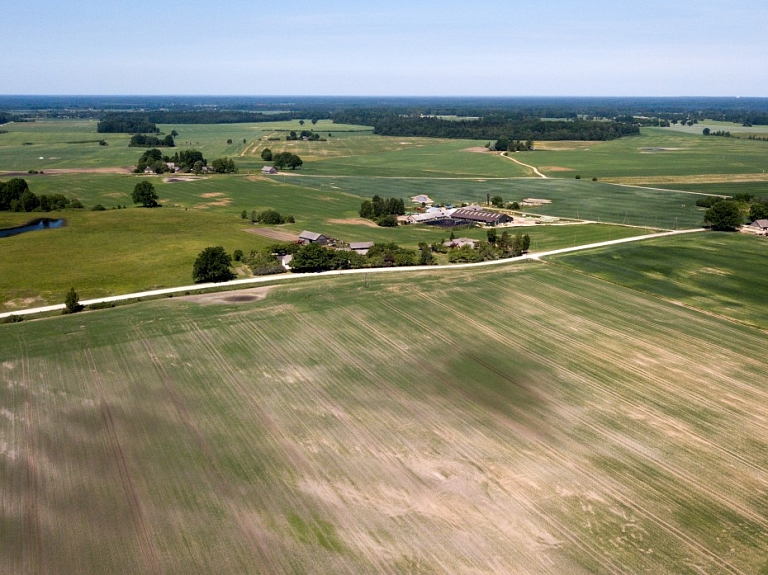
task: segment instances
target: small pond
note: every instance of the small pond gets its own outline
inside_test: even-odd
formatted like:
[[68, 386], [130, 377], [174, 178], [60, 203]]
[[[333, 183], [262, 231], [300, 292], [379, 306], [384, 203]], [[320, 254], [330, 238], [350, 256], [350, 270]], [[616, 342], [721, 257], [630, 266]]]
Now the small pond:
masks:
[[37, 218], [23, 225], [10, 228], [6, 228], [0, 229], [0, 238], [12, 236], [33, 231], [58, 228], [63, 227], [65, 223], [65, 219]]

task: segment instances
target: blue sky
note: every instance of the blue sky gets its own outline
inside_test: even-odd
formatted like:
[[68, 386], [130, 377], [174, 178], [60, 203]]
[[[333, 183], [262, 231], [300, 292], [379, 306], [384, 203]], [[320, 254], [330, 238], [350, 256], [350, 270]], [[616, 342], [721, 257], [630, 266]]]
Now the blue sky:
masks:
[[768, 3], [764, 0], [647, 0], [639, 3], [620, 0], [456, 1], [384, 0], [378, 4], [347, 0], [211, 1], [191, 0], [175, 4], [148, 1], [80, 0], [76, 3], [48, 0], [6, 0], [0, 24], [0, 94], [384, 95], [579, 96], [768, 96]]

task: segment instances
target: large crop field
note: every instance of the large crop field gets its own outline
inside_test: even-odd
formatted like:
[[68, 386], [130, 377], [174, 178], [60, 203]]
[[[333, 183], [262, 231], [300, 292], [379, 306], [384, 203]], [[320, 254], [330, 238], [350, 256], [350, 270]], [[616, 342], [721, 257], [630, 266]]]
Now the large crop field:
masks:
[[588, 253], [555, 256], [552, 260], [569, 267], [623, 285], [712, 313], [732, 318], [768, 330], [768, 284], [765, 280], [764, 263], [768, 248], [766, 238], [746, 234], [708, 233], [655, 239], [639, 244], [614, 246], [609, 249], [592, 250]]
[[88, 574], [119, 573], [314, 573], [552, 573], [757, 574], [768, 570], [767, 469], [768, 431], [764, 415], [767, 336], [764, 332], [656, 299], [649, 295], [542, 262], [487, 270], [319, 279], [257, 292], [168, 299], [133, 306], [0, 327], [0, 570], [4, 573]]

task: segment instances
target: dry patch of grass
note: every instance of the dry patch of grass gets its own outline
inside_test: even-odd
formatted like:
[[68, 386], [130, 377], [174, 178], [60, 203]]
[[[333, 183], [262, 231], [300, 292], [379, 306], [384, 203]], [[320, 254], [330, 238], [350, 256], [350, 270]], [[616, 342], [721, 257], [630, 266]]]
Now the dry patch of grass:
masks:
[[748, 173], [746, 174], [706, 174], [675, 176], [620, 177], [609, 177], [601, 178], [603, 182], [636, 185], [684, 184], [732, 183], [761, 182], [768, 182], [768, 173]]
[[562, 172], [575, 171], [571, 168], [563, 167], [559, 166], [540, 166], [538, 169], [541, 171], [558, 172]]
[[604, 143], [600, 141], [536, 141], [534, 144], [534, 150], [543, 151], [573, 151], [584, 150], [596, 145]]
[[298, 235], [294, 233], [286, 231], [270, 228], [262, 228], [255, 227], [243, 229], [246, 232], [262, 236], [279, 241], [290, 242], [294, 242], [298, 241]]
[[369, 227], [378, 228], [379, 226], [374, 222], [370, 220], [363, 218], [348, 218], [344, 219], [330, 219], [326, 220], [329, 224], [352, 225], [357, 225]]

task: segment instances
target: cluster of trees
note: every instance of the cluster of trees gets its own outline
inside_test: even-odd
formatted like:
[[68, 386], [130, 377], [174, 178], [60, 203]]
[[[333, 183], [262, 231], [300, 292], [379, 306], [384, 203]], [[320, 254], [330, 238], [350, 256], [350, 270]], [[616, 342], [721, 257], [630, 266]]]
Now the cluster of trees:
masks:
[[242, 262], [247, 265], [253, 275], [268, 275], [285, 273], [286, 269], [279, 263], [278, 257], [288, 254], [292, 254], [302, 248], [299, 244], [293, 243], [291, 244], [276, 244], [268, 246], [256, 251], [252, 251], [247, 255], [242, 258]]
[[303, 160], [298, 155], [288, 152], [283, 152], [272, 155], [273, 166], [278, 169], [282, 169], [287, 167], [294, 170], [303, 165]]
[[159, 133], [159, 129], [155, 123], [150, 121], [146, 115], [133, 113], [108, 113], [97, 123], [97, 133], [129, 133], [133, 134], [146, 133]]
[[300, 273], [345, 269], [355, 269], [377, 267], [408, 266], [417, 265], [421, 261], [416, 251], [403, 248], [394, 243], [377, 243], [364, 255], [351, 251], [330, 249], [315, 243], [301, 246], [293, 255], [293, 259], [290, 265], [292, 271]]
[[506, 137], [501, 137], [493, 144], [488, 148], [497, 151], [511, 151], [515, 152], [522, 151], [531, 151], [533, 148], [533, 141], [529, 139], [525, 141], [516, 140], [512, 140]]
[[77, 200], [70, 200], [60, 193], [35, 195], [29, 188], [28, 183], [22, 178], [14, 178], [5, 182], [0, 182], [0, 211], [27, 212], [48, 212], [70, 208], [83, 208], [82, 204]]
[[[272, 209], [268, 209], [258, 213], [255, 210], [251, 212], [251, 219], [252, 223], [260, 223], [268, 225], [278, 225], [286, 223], [295, 223], [295, 218], [290, 214], [284, 217], [278, 212]], [[248, 218], [245, 210], [244, 209], [240, 216], [244, 219]]]
[[359, 212], [360, 217], [375, 221], [379, 225], [385, 227], [395, 227], [398, 225], [397, 216], [405, 214], [405, 209], [404, 200], [397, 198], [382, 198], [378, 195], [374, 195], [371, 200], [366, 200], [362, 202]]
[[222, 158], [218, 158], [214, 160], [211, 165], [212, 168], [215, 173], [237, 173], [238, 169], [235, 164], [233, 160], [227, 157]]
[[710, 136], [731, 137], [731, 133], [729, 131], [719, 130], [713, 132], [708, 128], [704, 128], [702, 132], [703, 136]]
[[714, 230], [723, 231], [730, 231], [738, 229], [746, 220], [750, 222], [760, 219], [768, 219], [768, 198], [758, 197], [749, 193], [736, 194], [730, 199], [717, 196], [711, 196], [695, 200], [697, 206], [708, 208], [704, 215], [705, 223], [709, 224]]
[[319, 134], [314, 132], [315, 131], [302, 130], [298, 135], [296, 131], [290, 131], [289, 135], [285, 136], [287, 141], [303, 140], [305, 139], [309, 141], [325, 141], [325, 139], [321, 138]]
[[167, 135], [162, 139], [158, 137], [144, 134], [134, 134], [129, 141], [129, 147], [150, 147], [154, 146], [171, 147], [175, 147], [174, 139], [172, 135]]
[[[530, 235], [517, 232], [513, 237], [508, 231], [504, 231], [499, 238], [495, 229], [490, 229], [488, 233], [488, 242], [477, 242], [476, 248], [468, 245], [448, 249], [448, 258], [451, 263], [470, 263], [502, 259], [512, 257], [517, 257], [527, 252], [530, 246]], [[441, 250], [439, 245], [434, 245], [433, 249]]]
[[[178, 151], [172, 156], [164, 155], [158, 148], [153, 148], [144, 152], [138, 161], [134, 173], [143, 173], [147, 167], [151, 168], [155, 173], [160, 174], [170, 171], [168, 163], [174, 163], [179, 171], [187, 173], [193, 172], [197, 174], [201, 173], [208, 162], [200, 151], [192, 149]], [[237, 173], [238, 168], [232, 159], [225, 157], [216, 159], [212, 162], [211, 167], [215, 173]]]
[[167, 162], [171, 161], [168, 155], [164, 156], [160, 150], [156, 148], [154, 148], [144, 152], [139, 159], [136, 167], [134, 171], [136, 173], [143, 173], [147, 167], [150, 167], [157, 174], [168, 172], [169, 168]]

